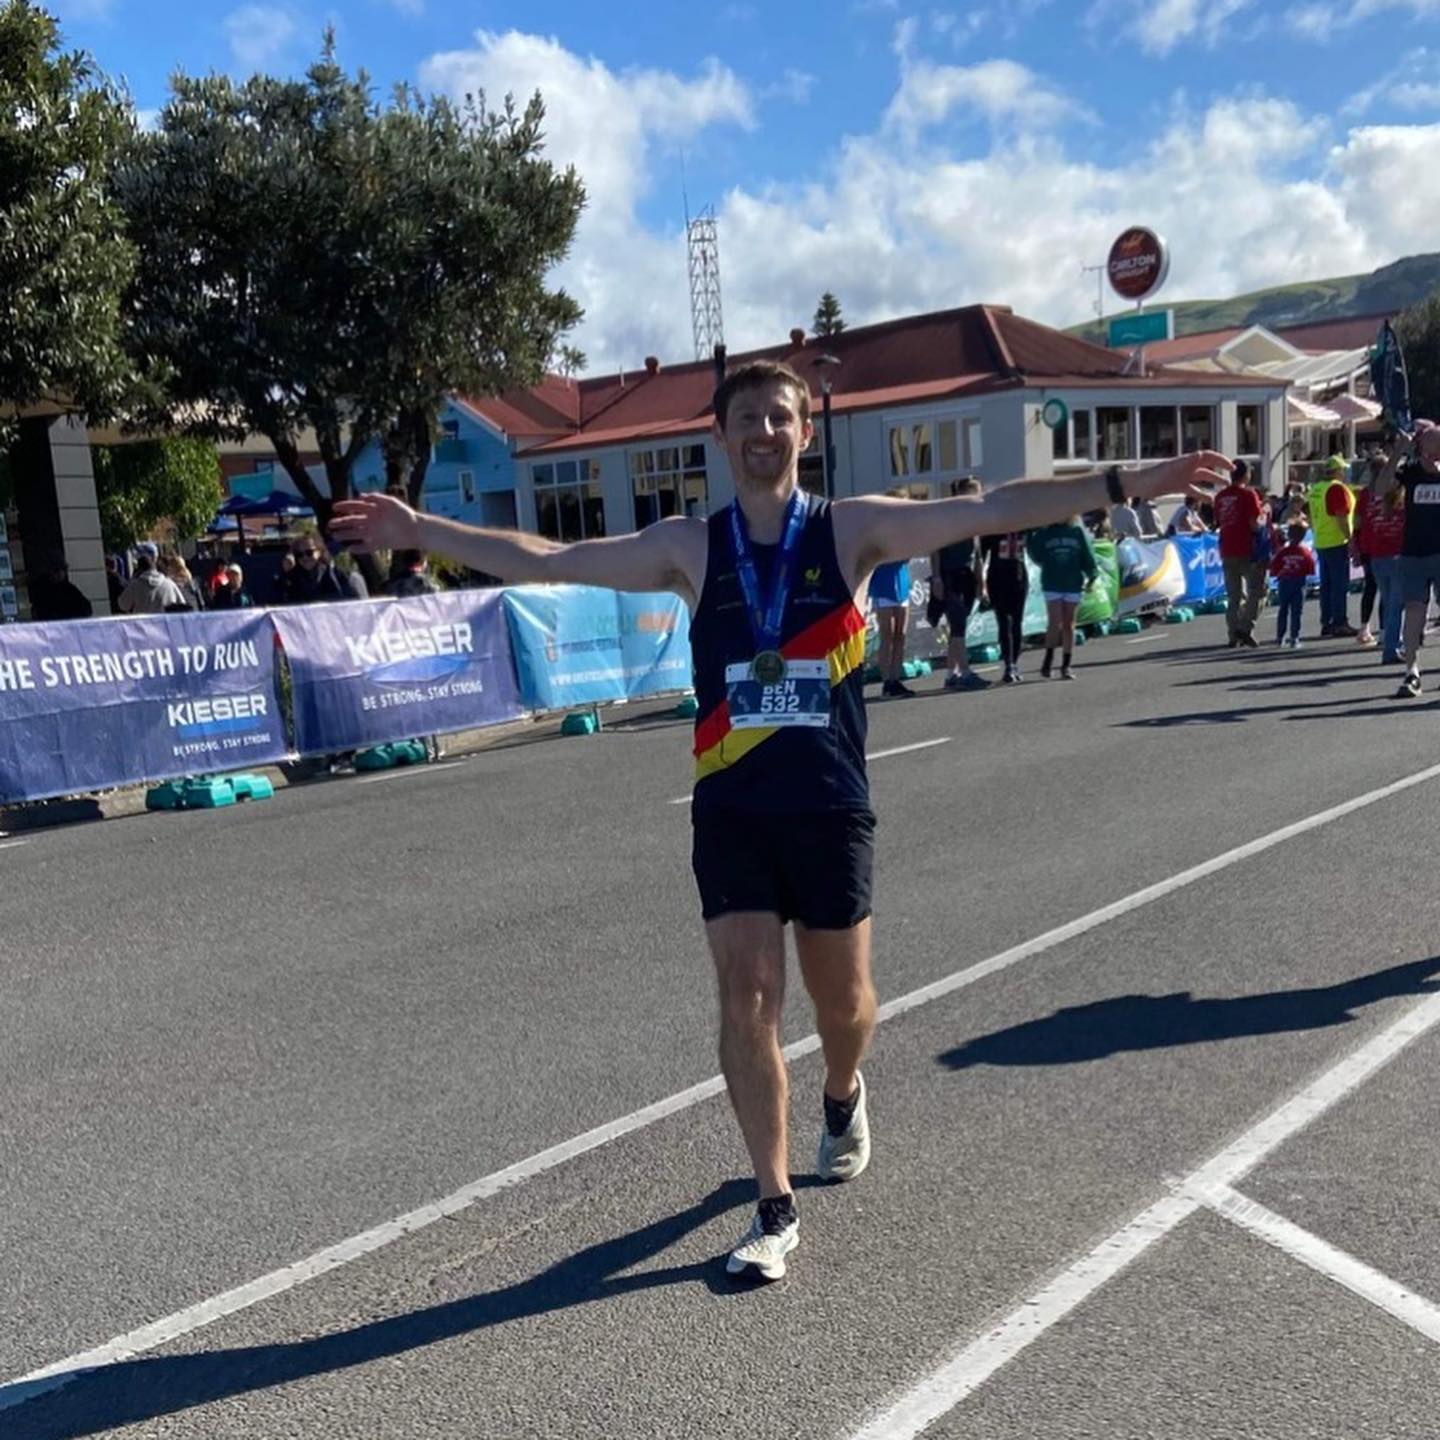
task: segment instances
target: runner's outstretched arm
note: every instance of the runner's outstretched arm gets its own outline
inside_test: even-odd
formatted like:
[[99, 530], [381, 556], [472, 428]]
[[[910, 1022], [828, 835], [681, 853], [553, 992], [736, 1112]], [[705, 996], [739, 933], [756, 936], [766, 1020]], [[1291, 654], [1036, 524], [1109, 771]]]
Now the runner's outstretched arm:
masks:
[[396, 497], [375, 493], [336, 503], [329, 531], [334, 538], [355, 551], [406, 548], [436, 551], [510, 583], [576, 583], [627, 591], [672, 591], [693, 602], [694, 554], [704, 555], [703, 522], [675, 516], [633, 534], [566, 544], [516, 530], [482, 528], [415, 510]]
[[[836, 517], [854, 537], [859, 572], [866, 573], [877, 564], [932, 552], [944, 546], [989, 533], [1032, 529], [1087, 511], [1108, 507], [1110, 501], [1102, 469], [1074, 477], [1019, 480], [1003, 484], [985, 493], [918, 502], [882, 496], [859, 497], [836, 502]], [[1125, 490], [1133, 496], [1151, 498], [1176, 493], [1210, 494], [1230, 480], [1231, 461], [1217, 452], [1201, 451], [1146, 468], [1124, 471]]]

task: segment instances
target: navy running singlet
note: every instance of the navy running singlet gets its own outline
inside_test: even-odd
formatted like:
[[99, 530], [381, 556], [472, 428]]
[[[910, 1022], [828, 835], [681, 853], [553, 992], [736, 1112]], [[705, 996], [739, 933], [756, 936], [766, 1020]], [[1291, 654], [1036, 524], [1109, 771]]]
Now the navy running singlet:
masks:
[[[870, 809], [865, 761], [867, 722], [863, 690], [865, 621], [838, 566], [830, 502], [811, 496], [778, 646], [787, 661], [826, 661], [829, 669], [829, 722], [823, 725], [735, 728], [730, 721], [726, 667], [751, 662], [757, 649], [737, 572], [728, 507], [709, 518], [706, 577], [690, 629], [698, 708], [694, 747], [696, 762], [695, 808], [785, 812]], [[752, 544], [762, 596], [770, 593], [779, 546]]]

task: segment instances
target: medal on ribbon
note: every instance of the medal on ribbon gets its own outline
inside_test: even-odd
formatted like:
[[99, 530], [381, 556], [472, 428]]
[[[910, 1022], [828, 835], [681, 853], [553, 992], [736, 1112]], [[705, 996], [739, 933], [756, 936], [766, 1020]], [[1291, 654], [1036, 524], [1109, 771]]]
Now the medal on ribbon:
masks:
[[776, 685], [786, 678], [789, 666], [779, 647], [786, 606], [797, 566], [800, 539], [809, 513], [808, 500], [798, 486], [792, 493], [788, 504], [768, 602], [762, 604], [757, 570], [745, 520], [738, 501], [730, 507], [730, 521], [737, 575], [756, 648], [750, 668], [753, 678], [762, 685]]

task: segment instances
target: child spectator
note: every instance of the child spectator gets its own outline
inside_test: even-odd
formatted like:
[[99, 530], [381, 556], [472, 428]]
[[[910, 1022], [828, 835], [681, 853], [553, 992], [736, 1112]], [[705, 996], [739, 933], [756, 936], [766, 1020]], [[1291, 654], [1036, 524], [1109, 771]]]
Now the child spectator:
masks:
[[[1288, 542], [1272, 558], [1269, 569], [1278, 582], [1278, 610], [1277, 645], [1295, 650], [1301, 649], [1300, 632], [1306, 580], [1316, 573], [1316, 559], [1312, 550], [1303, 543], [1307, 527], [1300, 523], [1292, 523], [1288, 530]], [[1289, 629], [1288, 642], [1286, 636], [1287, 624]]]

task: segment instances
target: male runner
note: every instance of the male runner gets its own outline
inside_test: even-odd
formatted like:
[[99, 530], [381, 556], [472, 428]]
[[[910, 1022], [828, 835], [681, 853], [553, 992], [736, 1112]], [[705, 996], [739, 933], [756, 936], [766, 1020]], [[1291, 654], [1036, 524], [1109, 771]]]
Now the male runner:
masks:
[[1402, 487], [1404, 523], [1400, 566], [1402, 599], [1404, 604], [1404, 653], [1407, 669], [1396, 698], [1415, 698], [1421, 694], [1420, 653], [1431, 594], [1440, 595], [1440, 428], [1427, 420], [1416, 420], [1414, 435], [1398, 435], [1375, 486], [1377, 493], [1383, 495]]
[[873, 830], [865, 767], [864, 620], [856, 604], [874, 567], [985, 534], [1024, 530], [1134, 494], [1154, 497], [1216, 486], [1230, 473], [1225, 457], [1202, 451], [1121, 477], [1116, 468], [1072, 478], [1016, 481], [988, 492], [923, 502], [873, 495], [828, 503], [799, 490], [796, 466], [813, 436], [807, 382], [783, 364], [760, 360], [731, 371], [714, 394], [714, 433], [732, 468], [737, 500], [707, 520], [674, 516], [630, 535], [564, 544], [521, 532], [481, 529], [414, 510], [378, 492], [336, 505], [331, 534], [355, 548], [416, 548], [441, 552], [511, 582], [569, 582], [629, 591], [673, 590], [689, 603], [698, 706], [692, 857], [719, 987], [721, 1065], [758, 1184], [759, 1205], [750, 1230], [729, 1257], [729, 1271], [781, 1278], [799, 1233], [788, 1160], [787, 1076], [778, 1038], [785, 979], [784, 926], [793, 921], [801, 973], [812, 999], [826, 1068], [818, 1167], [821, 1179], [853, 1180], [871, 1156], [865, 1087], [859, 1067], [875, 1028], [876, 1000], [870, 970]]

